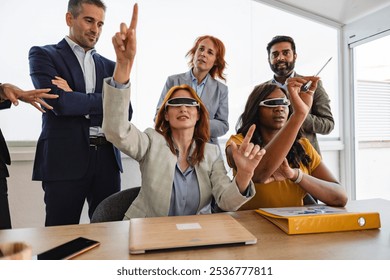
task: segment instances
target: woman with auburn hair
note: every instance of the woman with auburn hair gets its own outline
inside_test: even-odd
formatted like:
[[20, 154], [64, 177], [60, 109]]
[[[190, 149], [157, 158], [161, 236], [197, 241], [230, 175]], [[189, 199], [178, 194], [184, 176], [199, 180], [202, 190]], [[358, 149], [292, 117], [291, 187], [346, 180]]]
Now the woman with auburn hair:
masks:
[[[252, 145], [248, 142], [244, 144], [240, 150], [234, 150], [235, 162], [239, 161], [236, 178], [232, 181], [228, 176], [218, 147], [208, 143], [209, 131], [209, 122], [206, 108], [193, 89], [187, 85], [175, 86], [169, 90], [158, 113], [154, 130], [150, 128], [142, 132], [123, 117], [130, 97], [130, 89], [120, 90], [109, 86], [106, 82], [104, 90], [104, 114], [103, 129], [107, 138], [123, 152], [139, 162], [142, 179], [142, 186], [138, 196], [131, 205], [125, 215], [125, 219], [141, 217], [188, 215], [211, 213], [211, 205], [212, 197], [216, 200], [220, 208], [226, 211], [235, 211], [255, 194], [251, 180], [254, 169], [264, 153], [257, 145]], [[253, 127], [244, 142], [250, 137]]]
[[[195, 42], [193, 47], [187, 52], [186, 57], [190, 58], [188, 64], [192, 70], [196, 65], [193, 59], [194, 59], [199, 48], [202, 44], [204, 40], [208, 39], [212, 42], [214, 46], [214, 50], [216, 51], [215, 60], [214, 64], [208, 72], [214, 79], [217, 78], [226, 81], [225, 75], [223, 72], [226, 66], [226, 61], [224, 60], [225, 52], [225, 47], [222, 41], [215, 37], [209, 35], [205, 35], [197, 38]], [[195, 69], [195, 72], [199, 70], [200, 69]]]
[[168, 91], [157, 114], [155, 129], [149, 128], [142, 132], [135, 127], [126, 116], [130, 99], [130, 75], [136, 52], [136, 34], [135, 30], [137, 23], [138, 7], [135, 3], [131, 23], [129, 29], [123, 22], [119, 30], [112, 39], [117, 59], [113, 77], [105, 80], [103, 88], [103, 130], [108, 140], [123, 152], [139, 162], [142, 179], [142, 184], [139, 194], [130, 206], [125, 215], [124, 220], [139, 217], [169, 216], [178, 215], [191, 215], [205, 213], [211, 213], [211, 201], [214, 197], [221, 209], [229, 211], [235, 211], [255, 194], [251, 178], [255, 169], [265, 152], [257, 145], [250, 144], [248, 140], [251, 136], [255, 126], [250, 129], [240, 148], [232, 145], [232, 152], [237, 168], [237, 174], [233, 180], [228, 176], [218, 147], [208, 143], [209, 131], [209, 124], [207, 110], [194, 90], [189, 85], [175, 86]]
[[[230, 144], [234, 143], [239, 146], [253, 124], [257, 127], [251, 138], [252, 142], [266, 149], [267, 153], [256, 169], [252, 179], [255, 183], [256, 193], [255, 197], [242, 206], [241, 210], [254, 209], [268, 207], [278, 207], [303, 206], [305, 195], [310, 194], [330, 206], [345, 206], [347, 199], [346, 191], [328, 169], [318, 153], [307, 139], [302, 137], [301, 126], [303, 119], [297, 122], [296, 112], [298, 107], [296, 98], [292, 98], [293, 112], [290, 107], [290, 101], [285, 90], [274, 84], [265, 83], [256, 87], [249, 96], [244, 111], [240, 117], [236, 127], [238, 135], [232, 135], [227, 144], [227, 157], [230, 166], [234, 167], [234, 160], [230, 154]], [[289, 96], [297, 95], [306, 96], [314, 94], [315, 86], [306, 92], [301, 92], [301, 78], [290, 78], [288, 84]], [[276, 139], [283, 140], [279, 145], [282, 149], [271, 151], [268, 147], [274, 145]], [[288, 125], [289, 137], [280, 138], [280, 130], [285, 132]], [[277, 170], [275, 163], [281, 165]], [[265, 180], [268, 175], [271, 175], [269, 179]]]
[[[182, 85], [178, 86], [175, 86], [170, 89], [165, 97], [163, 102], [163, 106], [166, 107], [166, 105], [171, 96], [177, 91], [181, 89], [186, 90], [190, 93], [192, 98], [199, 104], [198, 115], [199, 113], [199, 118], [196, 125], [193, 137], [196, 144], [197, 144], [190, 158], [193, 164], [199, 163], [204, 157], [204, 152], [205, 146], [208, 141], [210, 133], [208, 128], [209, 126], [208, 112], [205, 106], [191, 87], [187, 85]], [[171, 136], [172, 132], [169, 121], [165, 117], [165, 110], [159, 110], [156, 118], [155, 129], [157, 131], [163, 135], [173, 153], [176, 153], [175, 149], [175, 145]]]
[[160, 107], [167, 93], [172, 86], [184, 84], [190, 85], [196, 92], [207, 108], [209, 114], [210, 124], [210, 143], [218, 144], [218, 137], [225, 135], [229, 128], [228, 119], [228, 87], [223, 83], [216, 79], [226, 81], [224, 71], [226, 66], [225, 55], [225, 47], [222, 41], [215, 37], [208, 35], [204, 35], [196, 39], [193, 47], [187, 52], [186, 56], [189, 60], [188, 64], [191, 69], [184, 73], [173, 75], [168, 77], [157, 105], [157, 112]]

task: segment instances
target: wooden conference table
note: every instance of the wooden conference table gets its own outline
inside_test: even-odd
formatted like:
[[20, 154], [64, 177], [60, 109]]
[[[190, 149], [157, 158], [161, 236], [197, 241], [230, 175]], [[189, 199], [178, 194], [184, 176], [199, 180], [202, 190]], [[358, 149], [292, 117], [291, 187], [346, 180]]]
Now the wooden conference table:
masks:
[[258, 238], [256, 245], [217, 247], [173, 250], [154, 252], [138, 255], [132, 255], [128, 254], [129, 221], [124, 221], [103, 223], [48, 227], [5, 230], [0, 230], [0, 243], [12, 241], [23, 241], [29, 243], [33, 249], [33, 254], [37, 254], [63, 243], [80, 236], [100, 241], [101, 245], [75, 258], [78, 259], [105, 260], [134, 259], [138, 260], [157, 259], [178, 259], [182, 260], [191, 259], [214, 259], [218, 260], [233, 259], [255, 259], [280, 260], [297, 259], [301, 260], [320, 259], [334, 260], [379, 259], [390, 260], [390, 201], [382, 199], [371, 199], [349, 202], [346, 208], [349, 211], [356, 211], [379, 212], [381, 220], [381, 229], [299, 235], [288, 235], [271, 223], [253, 211], [243, 211], [229, 213]]

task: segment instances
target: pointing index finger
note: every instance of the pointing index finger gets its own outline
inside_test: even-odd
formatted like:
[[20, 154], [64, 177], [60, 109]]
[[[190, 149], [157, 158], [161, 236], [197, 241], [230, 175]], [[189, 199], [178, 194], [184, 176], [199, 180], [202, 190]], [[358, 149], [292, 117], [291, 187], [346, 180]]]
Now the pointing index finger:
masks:
[[133, 11], [132, 18], [130, 24], [129, 29], [134, 30], [136, 30], [138, 18], [138, 5], [136, 2], [133, 7]]
[[249, 144], [251, 139], [252, 139], [252, 137], [254, 133], [256, 126], [255, 124], [252, 124], [247, 133], [243, 141], [243, 144]]

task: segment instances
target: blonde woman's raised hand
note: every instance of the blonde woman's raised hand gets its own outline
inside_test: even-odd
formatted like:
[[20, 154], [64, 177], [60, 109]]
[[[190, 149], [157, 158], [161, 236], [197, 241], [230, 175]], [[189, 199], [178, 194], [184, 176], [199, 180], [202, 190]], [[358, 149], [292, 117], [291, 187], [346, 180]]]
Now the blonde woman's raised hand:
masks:
[[136, 52], [136, 30], [138, 19], [138, 4], [134, 4], [132, 16], [131, 21], [129, 27], [124, 23], [120, 23], [120, 31], [115, 34], [113, 38], [113, 43], [117, 57], [117, 60], [124, 59], [134, 59]]
[[136, 53], [136, 30], [138, 19], [138, 4], [136, 3], [133, 7], [132, 19], [128, 28], [125, 23], [120, 23], [120, 31], [113, 36], [112, 41], [116, 55], [116, 67], [114, 73], [114, 79], [118, 82], [124, 84], [129, 80], [129, 78]]

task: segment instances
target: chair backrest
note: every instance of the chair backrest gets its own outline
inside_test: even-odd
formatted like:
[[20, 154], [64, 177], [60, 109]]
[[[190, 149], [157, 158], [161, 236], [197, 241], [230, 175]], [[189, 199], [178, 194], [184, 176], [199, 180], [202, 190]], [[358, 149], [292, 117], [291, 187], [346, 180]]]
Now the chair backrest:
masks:
[[105, 199], [98, 205], [93, 214], [91, 219], [91, 223], [105, 222], [114, 221], [118, 221], [123, 220], [125, 212], [127, 211], [131, 204], [138, 195], [139, 191], [140, 191], [140, 187], [132, 187], [134, 188], [129, 188], [113, 194]]

